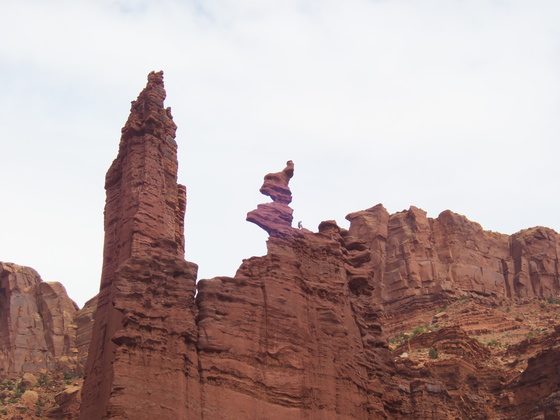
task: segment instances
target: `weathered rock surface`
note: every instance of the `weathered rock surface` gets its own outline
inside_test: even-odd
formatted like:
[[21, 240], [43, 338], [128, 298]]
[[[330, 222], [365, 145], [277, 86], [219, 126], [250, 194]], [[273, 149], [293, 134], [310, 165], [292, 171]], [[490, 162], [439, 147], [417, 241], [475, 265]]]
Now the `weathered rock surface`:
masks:
[[391, 215], [380, 204], [370, 209], [349, 214], [347, 218], [351, 223], [350, 234], [364, 240], [371, 252], [371, 265], [374, 271], [375, 296], [388, 312], [394, 313], [403, 310], [409, 313], [416, 307], [423, 308], [429, 304], [438, 305], [462, 296], [483, 296], [502, 300], [532, 297], [548, 298], [560, 294], [560, 285], [558, 263], [560, 236], [551, 229], [539, 227], [525, 230], [510, 236], [483, 230], [480, 225], [450, 211], [444, 211], [436, 219], [428, 218], [425, 212], [414, 207], [402, 212]]
[[74, 420], [78, 418], [81, 401], [81, 387], [73, 385], [69, 385], [55, 395], [54, 398], [57, 406], [49, 410], [45, 414], [48, 419], [59, 420]]
[[[325, 226], [326, 232], [313, 233], [285, 227], [279, 230], [257, 224], [272, 233], [267, 243], [268, 252], [265, 257], [246, 259], [233, 278], [222, 277], [199, 281], [197, 300], [199, 311], [199, 357], [203, 401], [203, 418], [256, 418], [279, 419], [291, 418], [352, 419], [383, 418], [399, 401], [395, 386], [391, 386], [392, 358], [382, 334], [377, 311], [369, 299], [371, 292], [371, 274], [362, 268], [363, 260], [356, 240], [333, 224]], [[262, 220], [260, 207], [248, 215], [248, 221]], [[351, 280], [357, 281], [354, 289], [348, 288]]]
[[36, 386], [38, 382], [38, 379], [33, 374], [29, 373], [24, 373], [22, 376], [21, 382], [23, 386], [27, 388], [31, 388]]
[[39, 398], [38, 392], [30, 390], [26, 390], [23, 394], [21, 398], [22, 403], [28, 406], [28, 407], [32, 407], [38, 402]]
[[105, 236], [102, 278], [86, 370], [80, 419], [120, 418], [148, 419], [161, 418], [191, 418], [193, 410], [200, 414], [195, 341], [197, 335], [193, 311], [197, 265], [185, 261], [183, 228], [186, 203], [186, 189], [177, 183], [177, 145], [174, 139], [176, 128], [169, 108], [162, 107], [165, 96], [162, 73], [151, 72], [146, 87], [132, 104], [130, 116], [123, 130], [118, 155], [106, 176]]
[[5, 376], [16, 373], [49, 371], [54, 369], [65, 370], [77, 370], [75, 342], [75, 329], [74, 318], [78, 310], [76, 304], [68, 297], [64, 288], [60, 283], [51, 283], [43, 282], [36, 270], [14, 264], [0, 262], [0, 375]]

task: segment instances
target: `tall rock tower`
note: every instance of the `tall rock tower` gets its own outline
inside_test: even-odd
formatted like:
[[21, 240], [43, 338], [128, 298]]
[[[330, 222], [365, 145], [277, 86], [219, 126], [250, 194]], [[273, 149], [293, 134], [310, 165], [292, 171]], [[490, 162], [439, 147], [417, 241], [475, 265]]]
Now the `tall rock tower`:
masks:
[[[129, 118], [123, 129], [118, 154], [106, 176], [105, 234], [103, 264], [98, 306], [86, 370], [80, 419], [125, 418], [145, 419], [162, 418], [187, 418], [190, 409], [200, 411], [185, 400], [198, 401], [197, 395], [188, 395], [199, 387], [189, 387], [189, 380], [198, 384], [195, 344], [197, 335], [194, 320], [194, 296], [197, 266], [184, 260], [184, 219], [186, 204], [186, 188], [177, 183], [177, 144], [175, 140], [176, 127], [169, 108], [164, 108], [165, 91], [162, 72], [151, 72], [146, 87], [132, 104]], [[157, 407], [149, 402], [158, 401]]]

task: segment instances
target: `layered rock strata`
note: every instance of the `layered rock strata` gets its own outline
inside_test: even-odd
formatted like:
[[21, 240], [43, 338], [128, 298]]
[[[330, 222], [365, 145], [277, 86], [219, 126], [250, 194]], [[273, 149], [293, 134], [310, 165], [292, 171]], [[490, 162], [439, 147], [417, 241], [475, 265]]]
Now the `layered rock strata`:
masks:
[[[197, 300], [199, 311], [199, 359], [204, 418], [235, 418], [300, 419], [356, 419], [383, 418], [399, 399], [390, 382], [392, 360], [380, 327], [377, 310], [371, 303], [371, 273], [361, 265], [370, 258], [361, 254], [365, 245], [332, 222], [325, 222], [318, 233], [290, 228], [286, 218], [270, 212], [269, 207], [261, 205], [246, 218], [270, 233], [267, 256], [245, 260], [233, 278], [223, 277], [199, 281]], [[278, 174], [267, 175], [261, 192], [271, 196], [276, 204], [279, 200], [276, 192], [281, 189], [285, 197], [291, 197], [287, 184], [293, 173], [293, 164], [289, 161], [287, 168]], [[271, 180], [281, 187], [273, 190]], [[291, 210], [281, 214], [291, 214]]]
[[349, 214], [347, 218], [350, 222], [350, 234], [364, 240], [371, 253], [371, 266], [374, 272], [375, 298], [390, 312], [397, 312], [406, 307], [408, 313], [415, 307], [423, 308], [426, 304], [440, 304], [462, 296], [484, 296], [501, 300], [536, 297], [545, 298], [558, 296], [560, 292], [559, 268], [560, 236], [551, 229], [540, 227], [524, 230], [510, 236], [483, 230], [480, 225], [450, 211], [444, 211], [436, 219], [428, 218], [425, 212], [415, 207], [408, 210], [390, 215], [381, 204], [369, 209]]
[[78, 358], [75, 344], [76, 326], [74, 322], [79, 308], [68, 296], [64, 287], [59, 282], [43, 282], [38, 273], [31, 268], [9, 263], [0, 262], [0, 376], [4, 377], [25, 372], [42, 372], [55, 370], [70, 371], [78, 370]]

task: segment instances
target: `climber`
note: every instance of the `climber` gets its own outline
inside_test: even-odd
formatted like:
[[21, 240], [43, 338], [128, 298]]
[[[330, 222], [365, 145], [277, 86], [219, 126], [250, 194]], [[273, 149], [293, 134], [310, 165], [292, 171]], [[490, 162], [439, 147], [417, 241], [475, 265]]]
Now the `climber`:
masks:
[[334, 233], [335, 233], [333, 229], [330, 229], [329, 233], [332, 240], [334, 237]]
[[302, 221], [299, 221], [298, 224], [298, 229], [302, 229], [303, 228]]

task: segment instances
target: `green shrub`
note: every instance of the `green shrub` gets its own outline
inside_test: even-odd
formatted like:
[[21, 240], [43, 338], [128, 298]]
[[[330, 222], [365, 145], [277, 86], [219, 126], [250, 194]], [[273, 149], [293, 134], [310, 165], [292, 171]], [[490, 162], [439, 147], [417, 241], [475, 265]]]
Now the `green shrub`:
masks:
[[389, 343], [391, 344], [395, 343], [399, 341], [399, 337], [396, 337], [394, 336], [389, 339]]
[[437, 350], [432, 347], [432, 348], [429, 349], [429, 357], [432, 359], [438, 359], [439, 355]]
[[416, 337], [418, 335], [423, 333], [427, 331], [427, 328], [426, 328], [422, 326], [419, 326], [414, 328], [412, 333], [412, 337]]
[[45, 374], [41, 374], [38, 380], [38, 385], [41, 386], [49, 385], [50, 381], [49, 377]]

